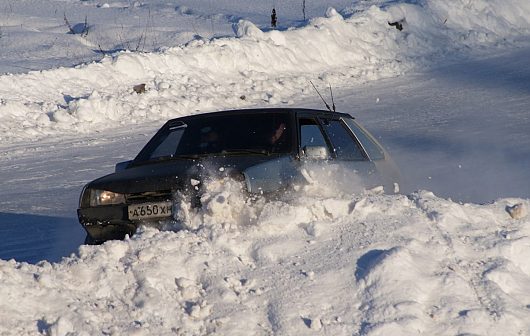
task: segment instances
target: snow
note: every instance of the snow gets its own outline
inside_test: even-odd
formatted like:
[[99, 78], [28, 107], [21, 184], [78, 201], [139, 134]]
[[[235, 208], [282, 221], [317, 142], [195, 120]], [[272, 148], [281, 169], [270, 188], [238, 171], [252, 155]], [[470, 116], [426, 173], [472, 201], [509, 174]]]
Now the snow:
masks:
[[222, 199], [216, 193], [196, 215], [203, 225], [175, 232], [147, 228], [129, 240], [108, 242], [101, 246], [81, 246], [78, 254], [53, 265], [45, 261], [35, 265], [1, 260], [2, 327], [14, 334], [32, 333], [37, 330], [54, 335], [75, 331], [80, 334], [109, 333], [170, 334], [304, 334], [317, 331], [335, 335], [358, 334], [376, 335], [391, 334], [460, 334], [469, 333], [487, 335], [529, 333], [528, 313], [530, 270], [526, 262], [530, 256], [529, 219], [512, 220], [504, 208], [514, 202], [523, 202], [528, 207], [528, 200], [506, 199], [487, 205], [459, 204], [438, 198], [429, 192], [419, 192], [409, 196], [355, 195], [319, 199], [315, 197], [254, 204], [250, 220], [237, 199]]
[[[118, 124], [127, 125], [179, 116], [195, 111], [219, 110], [230, 107], [285, 104], [302, 95], [314, 94], [309, 81], [318, 78], [317, 85], [324, 86], [331, 82], [338, 88], [360, 82], [395, 76], [437, 61], [440, 55], [448, 54], [464, 48], [484, 48], [484, 44], [498, 46], [514, 45], [518, 37], [530, 30], [529, 6], [520, 1], [520, 11], [507, 11], [506, 16], [494, 16], [482, 25], [460, 26], [445, 25], [439, 18], [452, 13], [427, 2], [423, 5], [398, 4], [385, 8], [374, 6], [345, 18], [333, 8], [327, 8], [326, 17], [314, 18], [301, 27], [282, 31], [264, 31], [248, 20], [242, 19], [234, 23], [235, 37], [224, 37], [213, 39], [198, 37], [185, 44], [167, 48], [157, 53], [119, 52], [106, 56], [100, 61], [71, 68], [59, 68], [0, 77], [0, 110], [2, 117], [3, 142], [44, 138], [51, 135], [70, 133], [88, 133]], [[473, 16], [478, 12], [496, 10], [493, 3], [482, 7], [455, 7], [457, 14]], [[406, 32], [402, 33], [386, 23], [407, 18]], [[142, 83], [146, 84], [147, 92], [141, 95], [134, 93], [133, 86]]]
[[[0, 1], [0, 71], [7, 72], [0, 76], [0, 233], [0, 335], [174, 334], [287, 335], [325, 334], [334, 335], [530, 335], [530, 219], [527, 212], [530, 205], [529, 68], [530, 4], [527, 0], [383, 1], [307, 1], [307, 20], [302, 20], [300, 2], [275, 0], [280, 29], [268, 28], [272, 3], [260, 1], [33, 1]], [[192, 210], [186, 202], [177, 202], [179, 220], [156, 227], [144, 227], [133, 237], [96, 246], [82, 245], [84, 235], [75, 214], [79, 192], [87, 181], [112, 171], [115, 163], [130, 159], [165, 120], [172, 117], [227, 108], [259, 106], [322, 106], [309, 81], [313, 81], [326, 97], [328, 82], [333, 85], [337, 107], [352, 114], [383, 141], [403, 171], [402, 195], [384, 195], [379, 188], [364, 191], [359, 183], [332, 169], [316, 173], [307, 170], [309, 185], [295, 187], [277, 200], [246, 198], [238, 181], [209, 180], [200, 210]], [[68, 34], [64, 16], [74, 27], [88, 19], [89, 35]], [[132, 87], [146, 83], [146, 93], [137, 94]], [[402, 32], [387, 23], [401, 21]]]

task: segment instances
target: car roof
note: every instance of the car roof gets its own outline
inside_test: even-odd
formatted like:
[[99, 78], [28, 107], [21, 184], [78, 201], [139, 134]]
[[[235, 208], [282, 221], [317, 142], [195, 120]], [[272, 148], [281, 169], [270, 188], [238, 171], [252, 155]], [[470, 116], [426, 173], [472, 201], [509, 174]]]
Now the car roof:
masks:
[[213, 116], [225, 116], [243, 114], [252, 114], [275, 113], [287, 113], [293, 115], [297, 113], [312, 114], [316, 116], [325, 116], [342, 117], [353, 118], [352, 116], [346, 113], [338, 112], [333, 112], [326, 110], [313, 109], [301, 108], [253, 108], [249, 109], [239, 109], [219, 111], [213, 112], [201, 113], [172, 119], [167, 122], [170, 124], [175, 122], [193, 119], [198, 119], [205, 118]]

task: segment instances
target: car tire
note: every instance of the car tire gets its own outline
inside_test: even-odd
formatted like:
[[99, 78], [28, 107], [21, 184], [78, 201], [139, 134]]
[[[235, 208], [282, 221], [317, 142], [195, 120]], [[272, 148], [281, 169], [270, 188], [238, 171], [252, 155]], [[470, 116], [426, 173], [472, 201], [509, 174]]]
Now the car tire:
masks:
[[103, 242], [93, 239], [88, 233], [85, 238], [84, 244], [87, 245], [99, 245]]

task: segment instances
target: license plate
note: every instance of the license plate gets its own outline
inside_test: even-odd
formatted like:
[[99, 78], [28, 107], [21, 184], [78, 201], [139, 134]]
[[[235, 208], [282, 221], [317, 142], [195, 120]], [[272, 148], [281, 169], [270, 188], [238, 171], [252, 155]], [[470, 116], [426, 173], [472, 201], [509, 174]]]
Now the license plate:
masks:
[[130, 220], [146, 219], [153, 218], [170, 217], [172, 213], [172, 202], [160, 202], [158, 203], [146, 203], [128, 206], [128, 216]]

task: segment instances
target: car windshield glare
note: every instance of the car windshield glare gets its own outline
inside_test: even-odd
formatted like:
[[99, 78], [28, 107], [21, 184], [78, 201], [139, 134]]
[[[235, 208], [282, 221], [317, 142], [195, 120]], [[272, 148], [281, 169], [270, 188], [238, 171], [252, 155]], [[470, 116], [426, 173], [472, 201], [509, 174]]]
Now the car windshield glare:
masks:
[[256, 113], [207, 116], [200, 118], [189, 118], [178, 123], [177, 128], [174, 123], [167, 126], [152, 139], [136, 159], [137, 162], [150, 161], [157, 161], [174, 158], [185, 157], [194, 157], [211, 154], [226, 155], [266, 155], [280, 153], [290, 153], [292, 146], [292, 129], [291, 120], [288, 113], [274, 112], [276, 113]]

